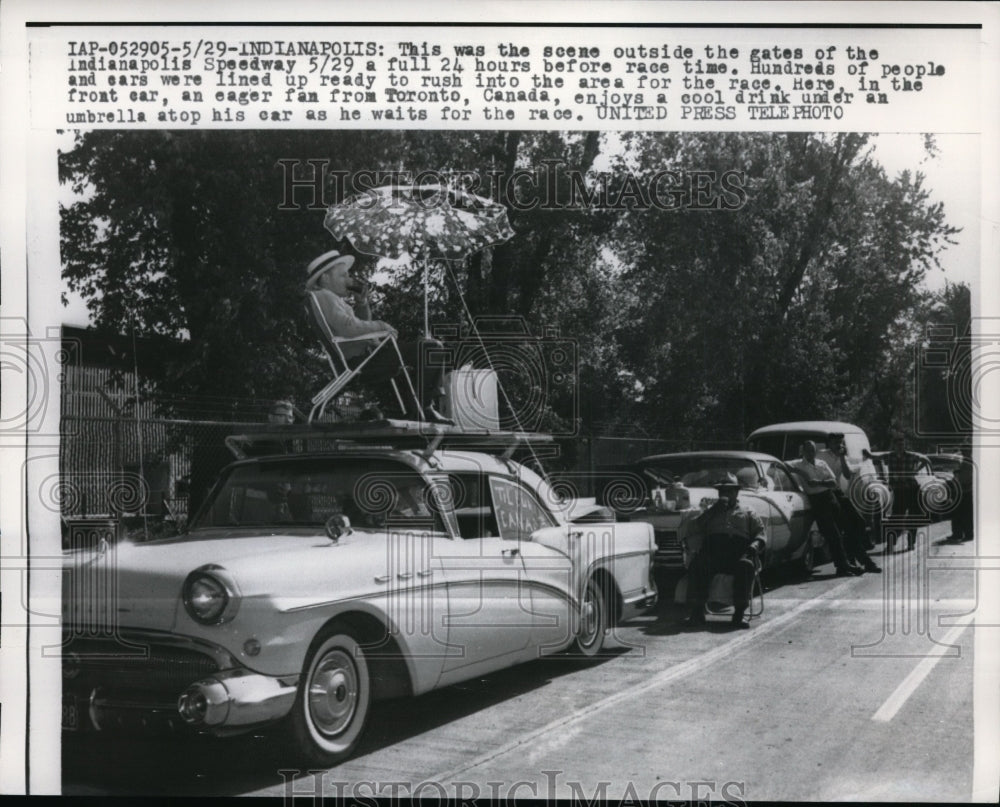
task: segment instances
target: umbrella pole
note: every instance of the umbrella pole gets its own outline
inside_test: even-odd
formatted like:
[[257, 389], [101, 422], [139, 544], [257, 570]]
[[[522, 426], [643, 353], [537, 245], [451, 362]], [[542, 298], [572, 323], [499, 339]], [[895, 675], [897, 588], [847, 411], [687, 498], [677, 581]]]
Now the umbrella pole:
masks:
[[429, 324], [428, 283], [428, 260], [424, 258], [423, 265], [424, 302], [424, 316], [425, 338], [430, 338]]

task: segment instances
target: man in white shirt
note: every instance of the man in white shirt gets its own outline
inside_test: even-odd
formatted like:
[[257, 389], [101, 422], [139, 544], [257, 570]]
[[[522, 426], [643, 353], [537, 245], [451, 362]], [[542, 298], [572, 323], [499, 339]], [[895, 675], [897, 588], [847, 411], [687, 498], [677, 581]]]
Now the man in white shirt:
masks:
[[866, 572], [881, 573], [881, 569], [868, 555], [866, 549], [867, 525], [841, 486], [841, 478], [849, 485], [856, 472], [851, 468], [846, 456], [847, 452], [843, 433], [829, 433], [827, 437], [826, 446], [817, 452], [817, 461], [824, 461], [830, 468], [838, 484], [832, 491], [838, 507], [838, 523], [843, 539], [846, 554], [851, 561], [861, 565]]
[[833, 557], [837, 576], [863, 575], [864, 570], [850, 562], [845, 551], [843, 537], [838, 526], [839, 510], [833, 491], [838, 485], [836, 477], [827, 463], [817, 457], [817, 447], [813, 441], [807, 440], [801, 446], [802, 459], [789, 462], [789, 468], [801, 481], [804, 491], [809, 497], [814, 517], [820, 531], [823, 535]]

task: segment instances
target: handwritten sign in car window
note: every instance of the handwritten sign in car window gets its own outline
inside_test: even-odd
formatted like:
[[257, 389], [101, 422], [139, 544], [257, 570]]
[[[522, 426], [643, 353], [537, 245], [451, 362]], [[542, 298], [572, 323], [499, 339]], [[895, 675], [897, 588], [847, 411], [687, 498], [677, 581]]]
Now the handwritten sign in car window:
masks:
[[490, 484], [496, 517], [501, 538], [509, 539], [528, 540], [533, 531], [552, 525], [552, 520], [535, 499], [517, 483], [498, 477], [490, 477]]

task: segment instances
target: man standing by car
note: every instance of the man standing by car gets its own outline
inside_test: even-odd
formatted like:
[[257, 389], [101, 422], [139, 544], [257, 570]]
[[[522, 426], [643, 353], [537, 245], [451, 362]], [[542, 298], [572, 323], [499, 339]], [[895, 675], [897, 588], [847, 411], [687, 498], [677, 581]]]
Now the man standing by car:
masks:
[[[926, 458], [922, 455], [906, 449], [906, 435], [902, 432], [895, 432], [892, 439], [892, 450], [886, 455], [884, 460], [888, 477], [888, 483], [892, 492], [892, 522], [905, 522], [907, 515], [916, 516], [920, 513], [918, 472], [923, 466], [928, 468]], [[913, 550], [916, 540], [915, 531], [904, 527], [898, 532], [905, 533], [907, 541], [906, 550]], [[897, 536], [896, 530], [892, 530], [886, 552], [893, 550]]]
[[865, 545], [866, 541], [867, 528], [864, 520], [840, 486], [841, 476], [849, 485], [856, 472], [851, 468], [847, 459], [847, 451], [842, 433], [832, 433], [827, 436], [826, 447], [821, 451], [817, 451], [817, 458], [829, 466], [838, 484], [831, 490], [838, 507], [838, 524], [843, 540], [845, 552], [849, 560], [862, 566], [865, 572], [881, 573], [882, 569], [868, 556]]
[[951, 519], [953, 540], [963, 542], [972, 541], [974, 536], [974, 519], [973, 502], [974, 488], [973, 467], [969, 447], [962, 447], [962, 460], [954, 475], [954, 479], [958, 487], [958, 502]]
[[699, 625], [705, 622], [704, 610], [710, 584], [714, 575], [720, 573], [733, 575], [733, 625], [744, 629], [750, 626], [746, 613], [750, 600], [751, 589], [759, 558], [765, 547], [765, 535], [763, 522], [755, 512], [740, 505], [738, 500], [739, 484], [733, 474], [726, 474], [726, 478], [715, 486], [719, 496], [718, 501], [694, 520], [692, 531], [702, 537], [701, 544], [688, 569], [687, 605], [689, 610], [687, 625]]
[[790, 470], [802, 480], [804, 492], [808, 495], [817, 526], [822, 534], [833, 557], [837, 576], [863, 575], [864, 569], [851, 563], [847, 556], [842, 535], [838, 523], [841, 518], [840, 509], [833, 491], [839, 487], [833, 471], [827, 463], [817, 457], [817, 446], [812, 440], [806, 440], [800, 447], [802, 458], [788, 463]]

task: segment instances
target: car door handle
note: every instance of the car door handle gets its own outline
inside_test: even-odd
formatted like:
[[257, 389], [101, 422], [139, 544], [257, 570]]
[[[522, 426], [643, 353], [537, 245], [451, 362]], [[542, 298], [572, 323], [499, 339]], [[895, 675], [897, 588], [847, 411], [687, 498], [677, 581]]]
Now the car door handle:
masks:
[[423, 578], [429, 577], [433, 575], [433, 570], [421, 570], [417, 572], [417, 576]]
[[516, 557], [519, 553], [519, 551], [516, 547], [511, 549], [507, 549], [501, 550], [501, 554], [505, 556]]
[[409, 572], [404, 572], [406, 573], [401, 573], [397, 574], [397, 578], [401, 580], [406, 580], [411, 578], [413, 573]]
[[380, 575], [374, 577], [375, 583], [385, 583], [390, 579], [391, 575]]

